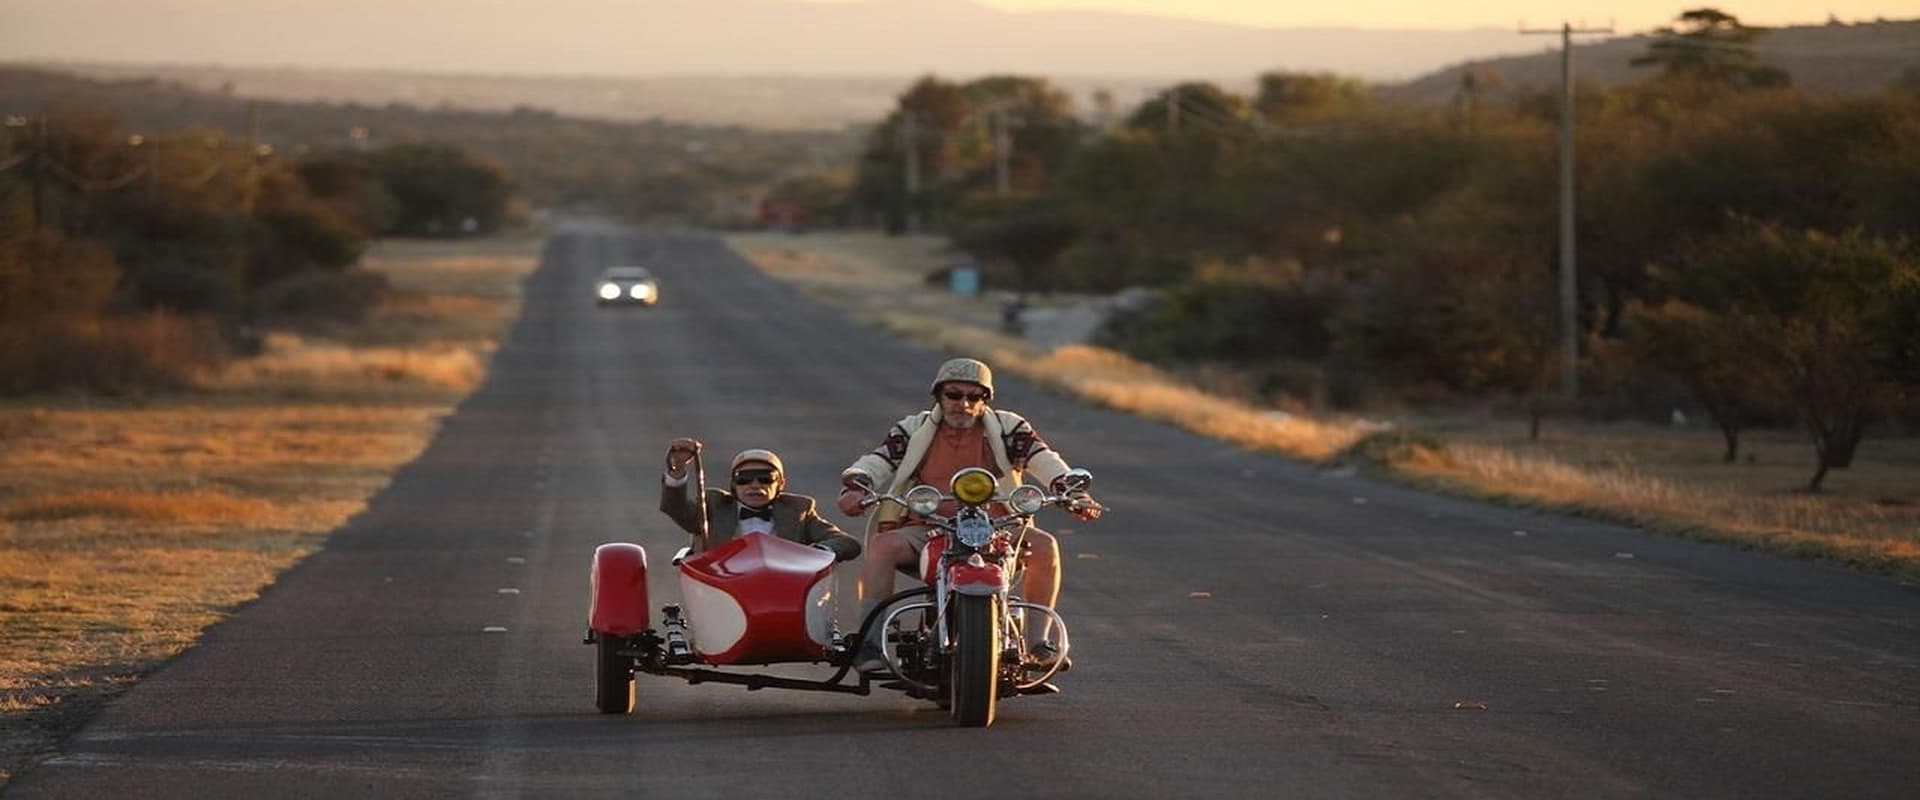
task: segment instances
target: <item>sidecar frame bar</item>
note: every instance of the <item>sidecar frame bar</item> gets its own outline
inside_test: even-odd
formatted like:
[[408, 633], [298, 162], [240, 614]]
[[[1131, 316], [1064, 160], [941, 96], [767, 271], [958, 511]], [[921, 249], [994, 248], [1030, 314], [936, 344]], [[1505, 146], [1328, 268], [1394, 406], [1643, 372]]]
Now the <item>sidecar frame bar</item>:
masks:
[[761, 674], [739, 674], [707, 669], [671, 666], [642, 666], [637, 667], [636, 671], [681, 678], [692, 684], [719, 683], [743, 685], [750, 691], [773, 688], [853, 694], [865, 696], [871, 694], [870, 680], [862, 674], [857, 684], [841, 683], [851, 668], [843, 666], [830, 678], [824, 681], [816, 681]]

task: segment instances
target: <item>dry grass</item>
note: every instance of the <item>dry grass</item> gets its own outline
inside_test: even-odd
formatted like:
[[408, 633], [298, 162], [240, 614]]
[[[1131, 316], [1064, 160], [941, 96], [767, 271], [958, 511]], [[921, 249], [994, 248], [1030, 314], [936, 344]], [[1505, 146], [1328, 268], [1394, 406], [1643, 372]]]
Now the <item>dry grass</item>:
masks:
[[402, 290], [358, 328], [339, 332], [339, 341], [273, 334], [264, 353], [201, 380], [199, 393], [148, 400], [22, 400], [0, 405], [0, 786], [39, 757], [108, 698], [181, 649], [322, 542], [427, 443], [437, 420], [483, 377], [485, 359], [516, 309], [518, 279], [534, 266], [536, 241], [473, 243], [381, 243], [367, 260]]
[[300, 393], [307, 395], [344, 391], [351, 393], [380, 393], [402, 387], [450, 390], [461, 394], [473, 388], [483, 376], [485, 360], [492, 346], [485, 342], [418, 343], [412, 347], [358, 347], [329, 342], [311, 342], [291, 333], [270, 334], [260, 356], [233, 363], [204, 385], [214, 389], [269, 387], [284, 394]]
[[[1649, 466], [1635, 462], [1647, 452], [1626, 444], [1613, 465], [1578, 464], [1552, 454], [1553, 445], [1525, 448], [1454, 441], [1406, 449], [1386, 463], [1395, 472], [1427, 484], [1479, 496], [1618, 519], [1652, 529], [1802, 556], [1825, 558], [1884, 571], [1911, 579], [1920, 577], [1920, 487], [1915, 471], [1902, 465], [1863, 460], [1852, 469], [1858, 484], [1876, 487], [1864, 494], [1846, 489], [1816, 494], [1777, 488], [1767, 473], [1748, 473], [1720, 484], [1701, 480], [1699, 466], [1661, 461]], [[1905, 480], [1903, 496], [1884, 495], [1877, 487]], [[1571, 449], [1588, 452], [1595, 446], [1590, 439]], [[1742, 468], [1737, 463], [1720, 472], [1736, 473]], [[1795, 470], [1797, 480], [1805, 481], [1805, 470]]]
[[[925, 288], [919, 277], [951, 261], [930, 238], [901, 243], [873, 234], [791, 237], [762, 234], [731, 239], [734, 247], [768, 271], [859, 317], [953, 353], [973, 356], [1050, 388], [1122, 411], [1160, 419], [1206, 436], [1318, 463], [1358, 465], [1393, 478], [1476, 497], [1624, 521], [1648, 528], [1804, 557], [1826, 558], [1920, 580], [1920, 441], [1869, 441], [1852, 469], [1829, 475], [1826, 493], [1799, 492], [1811, 473], [1811, 446], [1794, 432], [1758, 432], [1745, 436], [1746, 457], [1733, 464], [1720, 463], [1720, 438], [1711, 432], [1606, 425], [1553, 426], [1540, 443], [1524, 439], [1525, 423], [1482, 416], [1400, 419], [1390, 427], [1364, 420], [1316, 420], [1247, 405], [1111, 351], [1074, 344], [1039, 353], [1021, 340], [999, 334], [993, 301], [951, 297]], [[1231, 376], [1215, 376], [1209, 385], [1232, 385]]]

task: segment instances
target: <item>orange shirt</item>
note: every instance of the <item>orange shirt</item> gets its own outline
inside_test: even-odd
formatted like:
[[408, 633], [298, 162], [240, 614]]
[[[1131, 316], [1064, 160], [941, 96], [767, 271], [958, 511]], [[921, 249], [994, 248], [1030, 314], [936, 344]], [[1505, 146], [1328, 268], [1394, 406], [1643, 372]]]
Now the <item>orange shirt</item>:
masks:
[[[962, 429], [942, 425], [938, 427], [926, 454], [915, 473], [914, 483], [931, 485], [944, 493], [948, 491], [953, 476], [961, 470], [970, 467], [982, 467], [1000, 478], [1000, 472], [986, 437], [985, 425], [977, 424], [970, 428]], [[953, 514], [957, 508], [953, 500], [942, 504], [939, 514]]]

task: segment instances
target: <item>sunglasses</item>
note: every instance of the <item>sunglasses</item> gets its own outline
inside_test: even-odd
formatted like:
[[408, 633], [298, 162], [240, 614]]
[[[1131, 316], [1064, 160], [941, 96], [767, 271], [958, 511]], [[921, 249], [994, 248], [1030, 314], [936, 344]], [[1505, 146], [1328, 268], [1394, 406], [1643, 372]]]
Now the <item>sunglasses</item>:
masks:
[[733, 475], [733, 484], [742, 486], [755, 484], [762, 485], [775, 485], [777, 478], [777, 474], [774, 470], [762, 469], [744, 470]]
[[946, 390], [941, 394], [944, 398], [950, 401], [963, 401], [970, 404], [984, 401], [988, 396], [983, 393], [976, 393], [953, 390]]

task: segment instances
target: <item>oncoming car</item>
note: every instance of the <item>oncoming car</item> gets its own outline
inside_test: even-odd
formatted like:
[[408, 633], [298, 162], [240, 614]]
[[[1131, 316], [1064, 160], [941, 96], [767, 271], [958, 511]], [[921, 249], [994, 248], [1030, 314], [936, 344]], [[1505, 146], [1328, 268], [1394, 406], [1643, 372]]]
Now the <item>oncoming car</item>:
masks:
[[596, 294], [599, 305], [632, 304], [652, 306], [658, 301], [658, 286], [654, 278], [646, 268], [637, 266], [615, 266], [605, 269], [596, 285]]

